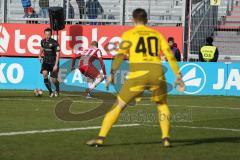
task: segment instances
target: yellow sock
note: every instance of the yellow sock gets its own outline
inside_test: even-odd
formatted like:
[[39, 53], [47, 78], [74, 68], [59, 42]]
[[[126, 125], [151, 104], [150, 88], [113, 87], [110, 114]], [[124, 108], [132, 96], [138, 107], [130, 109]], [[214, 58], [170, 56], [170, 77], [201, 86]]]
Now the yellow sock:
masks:
[[111, 128], [112, 128], [113, 124], [115, 124], [122, 110], [119, 106], [114, 106], [116, 107], [112, 107], [114, 108], [106, 114], [104, 119], [102, 125], [99, 135], [99, 137], [106, 137]]
[[159, 119], [161, 131], [162, 131], [162, 138], [169, 138], [170, 134], [169, 136], [170, 128], [170, 113], [169, 108], [167, 104], [162, 104], [164, 105], [159, 105], [158, 108]]

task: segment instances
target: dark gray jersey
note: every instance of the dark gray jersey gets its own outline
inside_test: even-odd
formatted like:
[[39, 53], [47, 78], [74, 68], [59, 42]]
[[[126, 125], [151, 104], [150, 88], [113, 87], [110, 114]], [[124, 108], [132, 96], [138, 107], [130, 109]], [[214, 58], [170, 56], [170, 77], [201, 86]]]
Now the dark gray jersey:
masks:
[[41, 46], [43, 49], [44, 55], [43, 59], [43, 63], [51, 64], [55, 64], [56, 58], [56, 53], [60, 51], [60, 49], [59, 45], [57, 41], [51, 38], [48, 40], [45, 39], [41, 40]]

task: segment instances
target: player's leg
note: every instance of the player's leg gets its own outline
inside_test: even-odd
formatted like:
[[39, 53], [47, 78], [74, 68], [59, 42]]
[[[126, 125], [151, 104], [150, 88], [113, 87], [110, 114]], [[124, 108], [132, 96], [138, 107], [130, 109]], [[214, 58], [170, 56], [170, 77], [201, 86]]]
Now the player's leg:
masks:
[[136, 97], [140, 95], [145, 90], [141, 89], [136, 91], [131, 91], [131, 87], [135, 85], [134, 81], [131, 80], [129, 81], [130, 80], [126, 81], [118, 95], [116, 103], [113, 105], [111, 110], [106, 114], [102, 124], [102, 126], [99, 133], [98, 138], [87, 142], [87, 145], [94, 146], [102, 145], [104, 140], [108, 134], [112, 127], [117, 121], [121, 112], [123, 111], [127, 104], [131, 101]]
[[159, 119], [159, 122], [162, 133], [163, 145], [165, 147], [170, 147], [169, 136], [170, 138], [170, 112], [169, 108], [167, 104], [167, 87], [165, 79], [163, 80], [162, 80], [159, 86], [153, 90], [153, 95], [152, 100], [156, 102], [157, 103], [157, 107]]
[[83, 74], [87, 81], [88, 87], [85, 91], [86, 95], [86, 98], [91, 98], [92, 97], [90, 93], [89, 89], [92, 84], [94, 80], [90, 75], [89, 77], [87, 70], [88, 70], [88, 66], [80, 66], [80, 68], [79, 69], [82, 74]]
[[118, 97], [116, 102], [112, 107], [112, 108], [106, 115], [103, 121], [102, 126], [102, 127], [99, 133], [99, 137], [106, 137], [112, 127], [113, 123], [114, 125], [118, 119], [120, 114], [126, 106], [126, 102], [125, 102], [119, 97]]
[[85, 76], [87, 84], [88, 84], [88, 88], [85, 90], [86, 96], [86, 98], [92, 98], [92, 95], [89, 91], [90, 86], [91, 86], [94, 81], [95, 80], [89, 77], [87, 77]]
[[49, 92], [50, 95], [52, 92], [51, 83], [48, 78], [48, 73], [50, 73], [46, 70], [43, 70], [42, 72], [44, 80], [44, 83]]
[[99, 134], [97, 138], [89, 141], [88, 140], [87, 145], [92, 146], [98, 146], [103, 144], [104, 140], [114, 124], [116, 123], [118, 119], [121, 112], [122, 112], [126, 105], [126, 103], [118, 98], [115, 104], [113, 105], [111, 110], [106, 114], [102, 123], [102, 126], [100, 130]]
[[89, 92], [90, 92], [95, 88], [104, 80], [104, 76], [101, 74], [99, 74], [89, 86]]
[[54, 71], [56, 72], [51, 72], [50, 75], [51, 76], [51, 80], [53, 83], [56, 89], [56, 92], [54, 94], [55, 97], [59, 96], [60, 89], [59, 85], [58, 76], [58, 71]]
[[100, 84], [104, 79], [103, 73], [97, 69], [94, 65], [89, 65], [88, 70], [87, 68], [86, 74], [93, 79], [94, 79], [94, 83], [93, 81], [92, 85], [90, 85], [89, 90], [90, 92]]
[[45, 85], [49, 92], [50, 97], [51, 95], [53, 92], [52, 93], [51, 83], [48, 78], [49, 71], [48, 70], [48, 65], [44, 63], [43, 63], [41, 68], [41, 72], [43, 76], [44, 82]]
[[51, 77], [51, 81], [52, 81], [56, 89], [56, 92], [54, 94], [55, 97], [59, 96], [60, 91], [59, 82], [57, 78], [55, 78]]
[[90, 94], [92, 90], [98, 86], [104, 79], [104, 77], [102, 73], [93, 65], [90, 65], [88, 66], [83, 69], [81, 69], [82, 71], [81, 70], [82, 74], [84, 71], [84, 75], [89, 78], [93, 80], [91, 81], [93, 82], [89, 83], [88, 88], [86, 92], [88, 93], [86, 94]]
[[165, 100], [159, 102], [157, 107], [158, 111], [159, 119], [160, 126], [162, 133], [163, 146], [166, 147], [170, 147], [171, 145], [169, 140], [170, 136], [170, 111], [168, 106]]

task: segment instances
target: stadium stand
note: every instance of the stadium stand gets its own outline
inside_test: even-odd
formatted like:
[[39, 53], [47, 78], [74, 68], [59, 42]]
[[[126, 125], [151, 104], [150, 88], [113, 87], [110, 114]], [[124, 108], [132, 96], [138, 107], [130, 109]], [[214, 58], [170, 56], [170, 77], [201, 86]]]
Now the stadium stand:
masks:
[[3, 11], [2, 6], [2, 1], [0, 1], [0, 21], [2, 21], [2, 9]]
[[161, 1], [154, 0], [150, 1], [138, 0], [127, 0], [126, 3], [126, 20], [129, 20], [131, 16], [132, 11], [136, 8], [138, 7], [143, 8], [147, 10], [150, 16], [149, 17], [150, 20], [158, 21], [162, 21], [162, 23], [170, 23], [174, 24], [181, 23], [182, 21], [182, 9], [183, 9], [182, 5], [182, 1], [169, 1], [165, 0]]
[[[139, 7], [144, 8], [148, 11], [149, 15], [149, 19], [155, 23], [176, 24], [182, 22], [183, 14], [183, 0], [160, 0], [162, 1], [156, 0], [126, 0], [125, 4], [126, 6], [125, 11], [125, 19], [127, 23], [131, 17], [131, 13], [133, 9]], [[121, 10], [121, 0], [98, 0], [104, 9], [104, 13], [97, 18], [99, 19], [109, 19], [120, 20]], [[9, 22], [16, 21], [16, 19], [21, 19], [23, 16], [23, 11], [21, 3], [19, 0], [10, 0], [8, 6], [8, 14]], [[78, 6], [76, 0], [70, 0], [70, 3], [74, 10], [74, 16], [69, 16], [76, 19], [80, 18], [79, 17]], [[227, 4], [225, 0], [219, 8], [219, 17], [225, 16], [226, 12]], [[50, 0], [49, 2], [50, 6], [62, 6], [63, 0]], [[32, 0], [32, 6], [37, 13], [39, 13], [39, 0]], [[196, 0], [192, 3], [197, 4], [201, 2], [200, 0]], [[85, 14], [84, 18], [87, 18]], [[22, 21], [17, 21], [20, 22]]]
[[[125, 17], [126, 21], [129, 21], [132, 10], [138, 7], [141, 7], [146, 9], [150, 15], [150, 20], [152, 20], [156, 23], [175, 23], [173, 24], [181, 23], [182, 17], [182, 0], [171, 0], [173, 1], [165, 0], [160, 1], [156, 0], [126, 0], [126, 9]], [[120, 20], [121, 10], [121, 1], [119, 0], [99, 0], [99, 1], [102, 6], [104, 10], [104, 13], [97, 18], [99, 19], [109, 19]], [[8, 12], [9, 18], [9, 22], [16, 21], [16, 19], [21, 19], [23, 16], [23, 11], [21, 3], [19, 0], [13, 0], [9, 1], [9, 7], [10, 5]], [[71, 0], [70, 2], [73, 7], [74, 11], [74, 17], [75, 19], [79, 18], [78, 6], [75, 0]], [[50, 6], [61, 6], [63, 1], [59, 0], [50, 0]], [[32, 0], [32, 6], [37, 13], [39, 13], [39, 5], [38, 0], [34, 0], [33, 2]]]
[[216, 31], [215, 32], [215, 39], [214, 43], [219, 49], [220, 53], [224, 53], [224, 55], [229, 56], [233, 59], [234, 55], [240, 55], [239, 45], [240, 43], [240, 1], [238, 0], [237, 2], [236, 0], [232, 8], [227, 14], [228, 15], [223, 16]]
[[210, 0], [204, 0], [196, 3], [193, 8], [192, 12], [191, 21], [190, 38], [190, 55], [193, 59], [197, 60], [200, 47], [205, 44], [206, 37], [210, 36], [214, 36], [214, 44], [218, 47], [220, 55], [220, 61], [225, 60], [239, 60], [239, 50], [237, 49], [239, 42], [239, 30], [240, 26], [239, 22], [239, 0], [222, 0], [220, 6], [216, 7], [209, 5]]
[[[22, 22], [16, 19], [22, 19], [24, 15], [23, 8], [21, 2], [22, 1], [16, 0], [10, 0], [12, 1], [8, 1], [8, 22]], [[39, 13], [39, 1], [37, 0], [32, 0], [34, 1], [30, 1], [32, 2], [32, 6], [34, 10], [38, 13]], [[50, 0], [49, 2], [50, 6], [61, 6], [62, 4], [61, 0]]]

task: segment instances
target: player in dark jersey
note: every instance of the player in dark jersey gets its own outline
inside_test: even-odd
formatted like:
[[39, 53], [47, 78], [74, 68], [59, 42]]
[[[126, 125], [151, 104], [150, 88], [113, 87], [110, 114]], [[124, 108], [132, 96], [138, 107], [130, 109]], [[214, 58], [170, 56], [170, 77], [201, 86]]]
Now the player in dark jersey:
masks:
[[[59, 64], [59, 56], [60, 48], [58, 42], [52, 38], [51, 39], [52, 34], [52, 30], [49, 28], [48, 28], [44, 30], [45, 37], [46, 38], [41, 40], [41, 47], [39, 57], [40, 60], [42, 60], [41, 73], [42, 74], [44, 79], [44, 83], [49, 92], [50, 97], [57, 97], [59, 94], [59, 82], [57, 78], [58, 78]], [[56, 90], [57, 91], [53, 92], [51, 87], [51, 83], [48, 78], [49, 72], [52, 82], [54, 83]]]
[[[100, 49], [98, 49], [98, 42], [94, 41], [93, 41], [88, 49], [85, 50], [79, 54], [77, 56], [73, 57], [72, 66], [71, 70], [74, 70], [75, 62], [77, 58], [80, 58], [79, 64], [78, 68], [83, 75], [88, 78], [89, 78], [90, 81], [88, 81], [88, 89], [86, 90], [87, 96], [86, 98], [91, 98], [91, 94], [90, 94], [93, 89], [97, 87], [97, 85], [101, 83], [105, 78], [106, 76], [106, 72], [104, 62], [102, 58], [102, 54]], [[96, 61], [97, 61], [100, 63], [101, 69], [97, 67], [94, 63]]]

